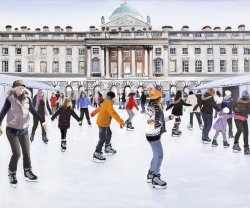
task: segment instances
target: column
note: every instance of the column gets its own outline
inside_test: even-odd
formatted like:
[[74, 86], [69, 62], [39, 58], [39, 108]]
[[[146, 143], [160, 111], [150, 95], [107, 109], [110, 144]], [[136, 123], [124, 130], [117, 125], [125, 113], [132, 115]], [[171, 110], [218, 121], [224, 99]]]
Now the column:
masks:
[[105, 75], [108, 79], [110, 76], [110, 72], [109, 57], [109, 49], [110, 48], [106, 47], [106, 70]]
[[144, 62], [144, 76], [147, 77], [148, 77], [148, 49], [146, 48], [144, 48], [144, 57], [145, 55]]
[[121, 79], [122, 77], [122, 48], [120, 47], [118, 47], [118, 78]]
[[149, 78], [152, 79], [153, 77], [153, 49], [152, 45], [149, 49]]
[[164, 55], [163, 60], [163, 73], [164, 77], [167, 77], [168, 75], [168, 70], [169, 62], [168, 64], [169, 60], [168, 51], [168, 46], [166, 45], [164, 45], [163, 48], [164, 49], [163, 54]]
[[136, 66], [135, 63], [136, 65], [135, 60], [135, 49], [133, 46], [132, 51], [132, 77], [135, 77], [136, 75]]
[[90, 78], [91, 74], [91, 46], [87, 46], [87, 78]]
[[105, 47], [101, 46], [101, 54], [100, 65], [101, 77], [104, 77], [105, 73], [105, 68], [103, 67], [105, 67], [104, 63], [105, 57], [104, 48]]

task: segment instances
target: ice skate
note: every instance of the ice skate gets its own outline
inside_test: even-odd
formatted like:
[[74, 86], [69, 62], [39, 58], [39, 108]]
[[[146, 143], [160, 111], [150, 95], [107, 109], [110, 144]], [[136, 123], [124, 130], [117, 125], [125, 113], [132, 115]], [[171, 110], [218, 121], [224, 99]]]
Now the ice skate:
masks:
[[10, 184], [12, 188], [16, 188], [18, 182], [17, 181], [16, 176], [16, 172], [12, 172], [10, 170], [8, 175], [10, 183]]
[[238, 143], [236, 144], [234, 144], [233, 147], [233, 152], [236, 153], [240, 152], [241, 150], [241, 149]]
[[211, 139], [209, 138], [205, 138], [207, 139], [202, 139], [202, 143], [207, 144], [211, 142]]
[[182, 135], [181, 134], [177, 129], [173, 129], [172, 132], [172, 136], [178, 137]]
[[111, 145], [109, 145], [105, 147], [105, 153], [108, 155], [113, 155], [117, 153], [117, 151], [113, 149]]
[[152, 183], [152, 180], [154, 177], [153, 171], [150, 171], [149, 169], [147, 176], [147, 183]]
[[93, 155], [92, 161], [96, 162], [97, 163], [104, 163], [106, 160], [105, 156], [104, 158], [102, 154], [102, 153], [95, 152]]
[[42, 135], [42, 139], [45, 144], [47, 144], [49, 140], [48, 140], [46, 135]]
[[186, 127], [190, 130], [192, 130], [193, 129], [193, 125], [191, 124], [190, 124]]
[[127, 130], [134, 130], [134, 127], [133, 127], [131, 122], [130, 121], [127, 125]]
[[38, 177], [34, 174], [33, 173], [31, 169], [32, 168], [27, 168], [29, 169], [24, 169], [24, 174], [26, 181], [33, 182], [37, 182], [38, 181]]
[[230, 145], [227, 141], [223, 141], [223, 146], [224, 148], [228, 148]]
[[66, 140], [62, 140], [61, 143], [61, 151], [64, 152], [65, 152], [67, 148], [66, 144]]
[[213, 139], [212, 143], [212, 147], [217, 147], [218, 145], [217, 141], [214, 139]]
[[244, 155], [250, 155], [250, 151], [249, 148], [245, 148], [244, 151]]
[[166, 189], [167, 187], [167, 183], [165, 181], [161, 180], [160, 175], [161, 174], [158, 174], [154, 175], [154, 176], [152, 180], [152, 187], [156, 189]]
[[88, 125], [92, 126], [90, 125], [92, 125], [90, 121], [89, 120], [87, 121]]

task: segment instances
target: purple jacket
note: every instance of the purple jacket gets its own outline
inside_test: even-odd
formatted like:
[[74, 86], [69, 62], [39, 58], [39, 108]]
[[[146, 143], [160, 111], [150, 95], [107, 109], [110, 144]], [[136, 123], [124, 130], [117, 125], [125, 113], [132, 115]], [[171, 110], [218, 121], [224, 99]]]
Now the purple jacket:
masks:
[[226, 131], [227, 121], [227, 119], [234, 117], [234, 114], [227, 114], [221, 111], [219, 114], [219, 117], [215, 123], [213, 127], [215, 130], [220, 131], [223, 133], [227, 132]]
[[77, 102], [77, 106], [78, 110], [80, 108], [88, 108], [88, 105], [91, 105], [91, 103], [88, 97], [86, 97], [80, 98], [82, 97], [78, 98]]

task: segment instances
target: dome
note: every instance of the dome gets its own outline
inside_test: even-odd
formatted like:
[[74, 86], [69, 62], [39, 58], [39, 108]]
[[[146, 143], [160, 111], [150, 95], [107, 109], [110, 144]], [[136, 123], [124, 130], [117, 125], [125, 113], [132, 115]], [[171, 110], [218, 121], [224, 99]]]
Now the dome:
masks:
[[121, 4], [117, 9], [116, 8], [110, 17], [110, 20], [114, 19], [125, 14], [129, 14], [137, 18], [142, 19], [142, 17], [139, 12], [128, 4], [126, 3]]

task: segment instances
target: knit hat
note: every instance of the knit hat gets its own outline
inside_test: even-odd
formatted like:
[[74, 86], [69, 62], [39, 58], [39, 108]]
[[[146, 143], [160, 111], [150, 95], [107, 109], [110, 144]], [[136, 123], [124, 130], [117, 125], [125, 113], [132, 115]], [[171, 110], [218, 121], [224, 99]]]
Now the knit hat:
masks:
[[115, 94], [115, 93], [111, 91], [110, 91], [108, 92], [107, 92], [106, 96], [111, 98], [112, 99], [117, 96]]
[[152, 87], [149, 91], [149, 97], [154, 100], [154, 99], [158, 99], [158, 98], [162, 97], [162, 92], [160, 90], [153, 88]]
[[249, 94], [247, 90], [245, 90], [244, 92], [243, 90], [242, 97], [247, 98], [249, 98]]
[[190, 90], [189, 95], [192, 95], [193, 93], [193, 91], [191, 91]]
[[14, 82], [12, 87], [15, 88], [21, 86], [25, 87], [25, 85], [23, 81], [21, 80], [18, 80], [14, 81]]
[[225, 96], [231, 96], [231, 91], [227, 90], [225, 92]]
[[198, 89], [197, 94], [202, 94], [201, 90], [199, 90]]
[[229, 113], [229, 108], [225, 107], [223, 109], [223, 113], [227, 113], [225, 114]]

